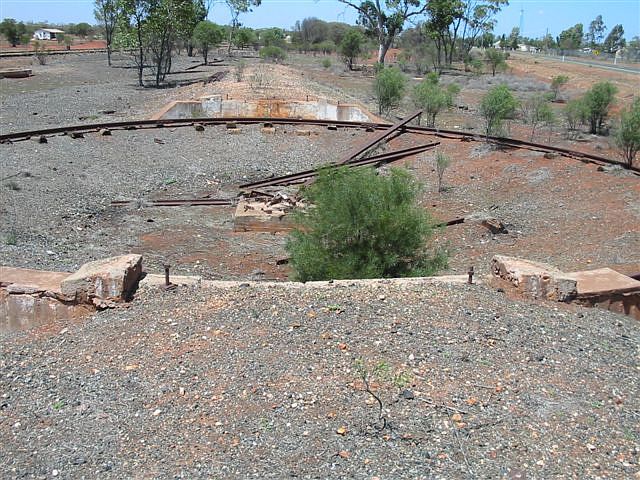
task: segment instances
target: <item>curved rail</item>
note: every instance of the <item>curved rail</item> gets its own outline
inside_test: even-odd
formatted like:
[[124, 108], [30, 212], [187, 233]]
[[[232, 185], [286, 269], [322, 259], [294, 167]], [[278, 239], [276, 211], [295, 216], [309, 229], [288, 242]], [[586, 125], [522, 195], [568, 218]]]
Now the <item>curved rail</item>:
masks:
[[[388, 129], [392, 125], [387, 123], [361, 122], [309, 119], [257, 117], [220, 117], [212, 118], [138, 120], [66, 126], [4, 134], [0, 135], [0, 143], [7, 143], [28, 140], [34, 137], [44, 137], [60, 134], [73, 134], [97, 132], [104, 129], [109, 130], [128, 130], [203, 125], [218, 125], [230, 123], [241, 124], [254, 124], [265, 123], [285, 125], [299, 125], [332, 126], [346, 128], [379, 129]], [[556, 154], [588, 163], [603, 165], [622, 165], [621, 162], [587, 152], [578, 151], [511, 138], [480, 135], [476, 133], [419, 126], [405, 126], [400, 130], [412, 133], [432, 135], [443, 138], [462, 139], [470, 141], [479, 141], [492, 143], [501, 146]], [[633, 171], [636, 175], [640, 175], [640, 167], [632, 166], [629, 170]]]

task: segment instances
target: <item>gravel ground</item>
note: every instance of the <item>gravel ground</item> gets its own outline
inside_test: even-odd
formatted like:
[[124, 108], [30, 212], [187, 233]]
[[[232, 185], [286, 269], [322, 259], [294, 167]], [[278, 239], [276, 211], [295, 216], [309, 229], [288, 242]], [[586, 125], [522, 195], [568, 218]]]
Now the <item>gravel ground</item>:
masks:
[[[52, 55], [45, 65], [32, 65], [34, 76], [27, 79], [0, 79], [0, 132], [4, 134], [14, 132], [66, 125], [149, 118], [150, 112], [158, 109], [173, 99], [181, 99], [184, 95], [184, 90], [180, 88], [154, 89], [137, 87], [137, 72], [128, 56], [114, 55], [114, 67], [107, 67], [106, 55], [100, 54]], [[201, 67], [187, 72], [183, 70], [202, 61], [200, 57], [179, 56], [173, 60], [173, 69], [176, 73], [168, 76], [167, 81], [182, 81], [202, 79], [220, 70], [229, 70], [229, 67]], [[0, 59], [0, 67], [7, 65], [13, 59]], [[152, 80], [150, 73], [144, 78], [149, 85]]]
[[[197, 132], [191, 127], [156, 129], [149, 131], [115, 131], [111, 137], [88, 133], [82, 140], [59, 135], [51, 138], [46, 145], [30, 141], [0, 145], [0, 169], [4, 177], [15, 176], [3, 182], [0, 191], [0, 238], [0, 264], [22, 267], [73, 271], [88, 260], [126, 253], [140, 246], [140, 236], [156, 229], [159, 225], [147, 221], [160, 214], [155, 209], [121, 208], [108, 206], [113, 199], [190, 198], [208, 193], [214, 198], [230, 198], [238, 195], [237, 185], [245, 181], [304, 170], [335, 160], [350, 147], [353, 136], [362, 132], [342, 130], [333, 133], [317, 126], [312, 136], [296, 136], [292, 127], [279, 127], [276, 135], [264, 135], [257, 126], [243, 126], [241, 135], [228, 134], [224, 126], [207, 128], [205, 132]], [[179, 212], [184, 209], [170, 209], [168, 215], [179, 221], [195, 212]], [[231, 230], [229, 211], [225, 216], [227, 230]], [[161, 262], [147, 265], [161, 271]], [[203, 228], [208, 223], [205, 218], [199, 226]], [[15, 242], [7, 241], [13, 235]]]
[[[382, 283], [374, 284], [313, 286], [240, 286], [227, 289], [181, 288], [172, 292], [143, 288], [129, 307], [102, 312], [80, 324], [55, 324], [33, 331], [2, 335], [0, 365], [0, 466], [5, 478], [428, 478], [579, 478], [626, 479], [639, 478], [640, 426], [639, 333], [634, 319], [594, 309], [533, 304], [510, 300], [483, 286]], [[365, 392], [355, 364], [360, 358], [368, 370], [383, 361], [392, 375], [372, 377], [371, 388], [382, 401], [388, 425], [382, 429], [376, 401]]]

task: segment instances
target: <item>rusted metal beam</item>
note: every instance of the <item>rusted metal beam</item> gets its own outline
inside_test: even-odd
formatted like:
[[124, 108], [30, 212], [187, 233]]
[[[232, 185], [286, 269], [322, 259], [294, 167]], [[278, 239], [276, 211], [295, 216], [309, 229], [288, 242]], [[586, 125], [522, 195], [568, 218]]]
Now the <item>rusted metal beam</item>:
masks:
[[[232, 206], [237, 203], [235, 199], [221, 199], [199, 198], [193, 199], [163, 199], [144, 201], [144, 206], [150, 206], [154, 207], [163, 206]], [[121, 200], [116, 201], [112, 201], [110, 206], [128, 206], [136, 203], [135, 200]]]
[[422, 110], [417, 110], [391, 126], [388, 129], [380, 131], [375, 134], [363, 144], [352, 149], [339, 161], [337, 163], [341, 165], [349, 163], [357, 157], [400, 129], [422, 114]]
[[[438, 145], [441, 142], [433, 142], [433, 143], [417, 146], [378, 155], [358, 160], [353, 160], [343, 166], [353, 167], [385, 163], [399, 160], [415, 154], [422, 153]], [[313, 169], [292, 174], [240, 185], [240, 189], [249, 190], [269, 186], [284, 186], [303, 182], [317, 175], [319, 169]], [[329, 168], [340, 166], [340, 164], [331, 164], [324, 166]]]

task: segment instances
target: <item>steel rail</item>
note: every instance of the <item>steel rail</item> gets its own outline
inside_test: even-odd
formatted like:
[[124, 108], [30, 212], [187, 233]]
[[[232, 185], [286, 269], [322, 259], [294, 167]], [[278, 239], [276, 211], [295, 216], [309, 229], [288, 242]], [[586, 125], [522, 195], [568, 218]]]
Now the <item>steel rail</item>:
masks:
[[[57, 134], [84, 133], [98, 132], [103, 129], [112, 130], [123, 129], [127, 130], [160, 128], [169, 127], [182, 127], [198, 125], [219, 125], [228, 123], [249, 124], [269, 123], [283, 125], [298, 125], [333, 126], [348, 128], [355, 128], [383, 130], [389, 129], [392, 125], [387, 123], [358, 122], [310, 119], [275, 118], [265, 117], [220, 117], [214, 118], [139, 120], [78, 125], [9, 133], [0, 135], [0, 143], [29, 140], [34, 137], [48, 136]], [[602, 165], [623, 165], [622, 162], [590, 153], [510, 138], [480, 135], [476, 133], [428, 127], [405, 125], [398, 130], [410, 133], [431, 135], [444, 138], [461, 139], [473, 141], [481, 141], [514, 148], [553, 153], [580, 161]], [[640, 175], [640, 167], [632, 166], [629, 170]]]
[[[353, 167], [377, 164], [386, 163], [399, 160], [415, 154], [422, 153], [440, 144], [440, 142], [433, 142], [433, 143], [411, 147], [381, 154], [357, 160], [353, 160], [346, 164], [334, 163], [328, 164], [319, 168], [334, 168], [340, 166]], [[308, 170], [278, 177], [256, 181], [240, 185], [239, 188], [245, 190], [250, 190], [267, 186], [284, 186], [302, 182], [309, 178], [316, 176], [319, 170], [317, 169]]]
[[[141, 201], [141, 204], [147, 206], [191, 206], [189, 205], [198, 206], [233, 206], [238, 201], [235, 199], [221, 199], [199, 198], [194, 199], [169, 199], [147, 200]], [[136, 204], [137, 200], [117, 200], [111, 202], [111, 206], [124, 206]]]

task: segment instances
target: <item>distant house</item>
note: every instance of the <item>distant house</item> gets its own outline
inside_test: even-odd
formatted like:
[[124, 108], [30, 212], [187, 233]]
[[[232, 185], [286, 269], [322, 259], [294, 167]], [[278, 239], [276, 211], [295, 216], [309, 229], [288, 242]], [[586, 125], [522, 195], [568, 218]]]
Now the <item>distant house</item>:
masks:
[[56, 39], [57, 35], [64, 34], [64, 31], [58, 29], [48, 28], [44, 28], [35, 30], [33, 37], [38, 40], [52, 40]]

